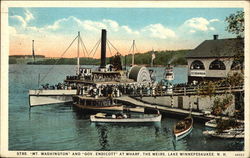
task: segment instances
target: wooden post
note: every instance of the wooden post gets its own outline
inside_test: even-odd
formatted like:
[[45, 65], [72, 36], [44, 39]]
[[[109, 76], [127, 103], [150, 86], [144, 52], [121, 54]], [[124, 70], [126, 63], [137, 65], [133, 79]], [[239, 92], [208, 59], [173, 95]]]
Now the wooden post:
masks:
[[132, 51], [132, 67], [134, 64], [134, 50], [135, 44], [135, 40], [133, 40]]
[[173, 102], [173, 95], [171, 95], [171, 107], [173, 108], [174, 107]]
[[79, 50], [80, 36], [80, 30], [78, 33], [78, 39], [77, 52], [77, 75], [81, 74], [80, 73], [80, 61]]

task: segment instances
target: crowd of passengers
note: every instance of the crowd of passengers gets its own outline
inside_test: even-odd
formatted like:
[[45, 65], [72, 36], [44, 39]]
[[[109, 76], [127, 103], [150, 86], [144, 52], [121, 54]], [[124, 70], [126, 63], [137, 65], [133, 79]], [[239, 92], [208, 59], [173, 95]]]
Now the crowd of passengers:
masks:
[[[141, 84], [132, 84], [112, 85], [102, 85], [98, 87], [94, 86], [87, 86], [81, 87], [74, 84], [69, 85], [64, 83], [60, 83], [53, 85], [49, 85], [48, 83], [44, 85], [42, 85], [42, 89], [49, 90], [47, 89], [54, 90], [66, 90], [77, 89], [77, 94], [84, 95], [88, 94], [92, 96], [108, 96], [119, 97], [123, 94], [134, 95], [155, 95], [160, 93], [164, 93], [163, 94], [167, 92], [167, 86], [161, 85], [155, 83]], [[186, 83], [182, 83], [180, 84], [176, 84], [172, 87], [175, 88], [192, 87], [195, 85], [191, 85]]]
[[62, 83], [60, 83], [53, 85], [49, 85], [48, 83], [44, 85], [42, 85], [42, 89], [49, 90], [66, 90], [77, 89], [77, 86], [73, 84], [71, 85], [66, 84]]
[[150, 95], [154, 96], [157, 94], [162, 93], [162, 94], [167, 92], [167, 88], [168, 87], [164, 86], [159, 87], [159, 85], [150, 83], [146, 84], [132, 84], [114, 85], [101, 85], [97, 87], [98, 86], [83, 86], [85, 87], [78, 86], [77, 89], [77, 95], [89, 95], [93, 97], [119, 97], [123, 95], [121, 94], [133, 95], [137, 96]]

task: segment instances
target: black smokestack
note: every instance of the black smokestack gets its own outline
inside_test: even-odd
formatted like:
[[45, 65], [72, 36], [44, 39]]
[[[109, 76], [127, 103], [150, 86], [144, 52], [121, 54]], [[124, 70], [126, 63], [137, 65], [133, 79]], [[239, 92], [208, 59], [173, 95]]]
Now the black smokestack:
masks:
[[105, 68], [106, 66], [106, 30], [104, 29], [102, 29], [101, 44], [101, 63], [100, 68]]

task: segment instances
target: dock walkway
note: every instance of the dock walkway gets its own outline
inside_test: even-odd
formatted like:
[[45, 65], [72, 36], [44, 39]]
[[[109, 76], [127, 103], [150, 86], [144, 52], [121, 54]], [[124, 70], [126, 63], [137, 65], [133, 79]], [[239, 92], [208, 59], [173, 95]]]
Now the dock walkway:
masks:
[[[144, 107], [151, 108], [155, 109], [156, 108], [162, 111], [169, 112], [177, 113], [188, 114], [191, 112], [188, 110], [173, 108], [161, 105], [154, 105], [147, 103], [142, 102], [135, 99], [131, 97], [127, 96], [121, 96], [123, 97], [115, 98], [115, 100], [128, 103], [138, 106]], [[203, 113], [197, 112], [192, 112], [191, 111], [192, 115], [199, 116], [203, 115]]]
[[[151, 105], [153, 104], [143, 102], [128, 96], [121, 96], [123, 97], [115, 98], [113, 99], [119, 102], [126, 103], [127, 103], [138, 106], [143, 107], [155, 109], [156, 108], [163, 112], [170, 114], [183, 115], [187, 115], [191, 112], [188, 110], [181, 109], [169, 107], [161, 105]], [[217, 116], [209, 114], [210, 115], [204, 115], [204, 113], [200, 112], [196, 112], [192, 111], [191, 114], [193, 117], [198, 119], [202, 121], [207, 121], [213, 119], [220, 119], [227, 120], [230, 118], [225, 116], [221, 117], [222, 116]], [[236, 120], [243, 123], [244, 123], [244, 120]]]

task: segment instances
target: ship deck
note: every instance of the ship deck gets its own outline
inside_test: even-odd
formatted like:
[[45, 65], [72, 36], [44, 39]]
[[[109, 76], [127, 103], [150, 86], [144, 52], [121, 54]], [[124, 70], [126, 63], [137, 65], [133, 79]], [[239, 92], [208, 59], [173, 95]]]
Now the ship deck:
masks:
[[109, 85], [124, 84], [129, 84], [136, 83], [136, 82], [132, 80], [128, 80], [112, 81], [96, 81], [80, 80], [64, 80], [65, 82], [76, 83], [88, 84], [93, 85], [102, 84], [102, 85], [104, 84]]

